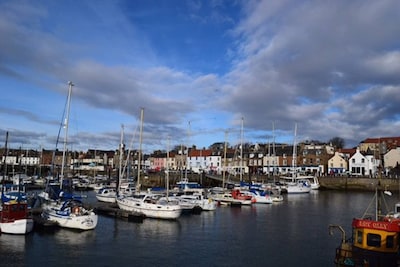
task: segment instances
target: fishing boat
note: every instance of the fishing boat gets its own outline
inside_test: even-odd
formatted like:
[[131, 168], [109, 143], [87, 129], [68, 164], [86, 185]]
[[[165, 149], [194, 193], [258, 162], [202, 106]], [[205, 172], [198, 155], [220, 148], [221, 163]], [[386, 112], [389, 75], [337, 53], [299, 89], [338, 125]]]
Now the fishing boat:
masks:
[[31, 210], [29, 206], [28, 207], [28, 202], [25, 194], [21, 192], [15, 193], [10, 194], [2, 194], [1, 201], [2, 202], [0, 214], [0, 229], [1, 233], [12, 234], [25, 234], [29, 233], [33, 230], [34, 222], [31, 214]]
[[[21, 186], [18, 182], [18, 191], [12, 189], [15, 187], [9, 186], [10, 190], [6, 190], [5, 180], [3, 178], [1, 190], [0, 229], [0, 233], [13, 234], [27, 234], [33, 230], [34, 222], [32, 217], [31, 212], [25, 192], [21, 190]], [[7, 151], [8, 135], [8, 131], [6, 134], [6, 140], [4, 152], [4, 167], [6, 161]]]
[[[336, 266], [363, 266], [376, 267], [380, 266], [389, 267], [396, 267], [400, 266], [400, 247], [399, 243], [400, 225], [400, 203], [396, 203], [394, 211], [387, 213], [382, 213], [382, 209], [381, 205], [384, 201], [385, 194], [391, 195], [390, 192], [381, 190], [379, 180], [376, 192], [366, 212], [361, 217], [352, 219], [352, 238], [346, 239], [345, 230], [339, 225], [329, 225], [330, 234], [333, 235], [333, 229], [339, 229], [342, 233], [342, 240], [341, 244], [336, 250], [336, 254], [334, 262]], [[369, 208], [374, 206], [374, 209]], [[374, 211], [372, 213], [370, 209]]]

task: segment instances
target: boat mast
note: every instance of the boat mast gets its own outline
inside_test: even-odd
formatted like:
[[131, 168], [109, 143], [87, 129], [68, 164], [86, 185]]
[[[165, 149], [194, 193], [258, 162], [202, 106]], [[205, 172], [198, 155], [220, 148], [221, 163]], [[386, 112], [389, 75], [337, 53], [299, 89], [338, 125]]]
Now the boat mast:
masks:
[[63, 150], [62, 161], [61, 176], [60, 189], [62, 189], [63, 181], [64, 177], [65, 159], [67, 146], [68, 130], [69, 120], [70, 106], [72, 90], [72, 86], [74, 86], [74, 84], [70, 81], [68, 82], [69, 88], [68, 92], [67, 105], [67, 110], [65, 119], [64, 124], [64, 139]]
[[187, 142], [187, 155], [186, 160], [185, 177], [185, 181], [188, 181], [188, 176], [187, 178], [189, 164], [190, 162], [189, 148], [190, 144], [191, 125], [191, 121], [188, 121], [188, 125]]
[[119, 192], [121, 183], [122, 175], [122, 167], [123, 155], [124, 147], [123, 143], [124, 137], [124, 126], [125, 125], [121, 124], [120, 142], [119, 155], [119, 168], [118, 179], [117, 190], [119, 194]]
[[141, 108], [140, 119], [140, 126], [139, 143], [139, 147], [138, 164], [138, 175], [136, 189], [137, 193], [139, 193], [141, 185], [140, 186], [140, 181], [141, 163], [142, 143], [143, 126], [144, 114], [144, 108]]
[[7, 172], [6, 158], [8, 154], [8, 147], [7, 149], [8, 143], [8, 132], [7, 130], [6, 135], [5, 146], [3, 154], [3, 170], [2, 185], [1, 190], [2, 196], [0, 200], [2, 204], [3, 201], [4, 191], [5, 183], [5, 179]]
[[225, 188], [225, 182], [226, 168], [227, 158], [226, 160], [227, 148], [227, 139], [228, 131], [225, 131], [225, 135], [224, 150], [224, 158], [223, 173], [222, 188]]
[[273, 169], [272, 176], [273, 174], [274, 184], [275, 182], [275, 170], [277, 162], [276, 163], [276, 158], [275, 141], [275, 131], [274, 120], [272, 123], [273, 139], [272, 149], [273, 161]]
[[167, 154], [166, 171], [166, 196], [168, 202], [169, 190], [169, 147], [170, 137], [168, 137], [167, 146]]
[[244, 119], [242, 116], [241, 121], [241, 136], [240, 153], [240, 182], [242, 182], [243, 178], [243, 129]]
[[297, 157], [297, 146], [296, 142], [297, 132], [297, 123], [295, 123], [294, 137], [293, 148], [292, 166], [292, 178], [294, 178], [296, 177], [296, 173]]

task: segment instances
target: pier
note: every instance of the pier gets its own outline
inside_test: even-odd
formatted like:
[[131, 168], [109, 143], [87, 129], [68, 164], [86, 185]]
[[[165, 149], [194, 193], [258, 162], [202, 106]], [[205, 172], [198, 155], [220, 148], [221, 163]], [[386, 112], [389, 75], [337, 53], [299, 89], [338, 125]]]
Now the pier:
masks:
[[97, 214], [116, 218], [127, 219], [130, 221], [139, 222], [143, 222], [143, 221], [145, 217], [143, 213], [133, 212], [126, 211], [119, 209], [118, 205], [114, 203], [110, 203], [98, 202], [93, 207], [93, 209]]

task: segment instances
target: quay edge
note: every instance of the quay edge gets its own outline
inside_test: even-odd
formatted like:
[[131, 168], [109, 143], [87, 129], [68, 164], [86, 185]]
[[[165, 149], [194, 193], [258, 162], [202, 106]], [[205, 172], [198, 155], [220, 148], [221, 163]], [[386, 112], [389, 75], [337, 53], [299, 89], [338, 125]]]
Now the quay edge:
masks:
[[377, 185], [380, 180], [381, 188], [383, 190], [388, 190], [394, 192], [398, 192], [400, 189], [400, 179], [394, 179], [380, 178], [382, 179], [374, 178], [362, 178], [356, 177], [358, 178], [350, 177], [318, 177], [319, 182], [322, 189], [333, 190], [350, 190], [371, 191], [375, 191]]

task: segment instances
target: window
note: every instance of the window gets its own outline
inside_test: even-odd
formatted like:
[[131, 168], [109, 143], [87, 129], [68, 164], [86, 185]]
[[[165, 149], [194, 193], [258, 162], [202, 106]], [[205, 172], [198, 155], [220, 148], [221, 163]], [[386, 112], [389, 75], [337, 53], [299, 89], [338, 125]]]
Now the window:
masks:
[[352, 162], [353, 163], [355, 163], [355, 159], [353, 157]]
[[386, 248], [394, 248], [394, 236], [387, 236], [386, 241]]
[[365, 158], [361, 159], [361, 163], [365, 163], [365, 159], [363, 159]]
[[362, 231], [357, 231], [357, 242], [358, 244], [362, 244], [363, 235]]
[[381, 245], [381, 236], [377, 234], [367, 234], [367, 245], [369, 246], [376, 247], [380, 247]]

